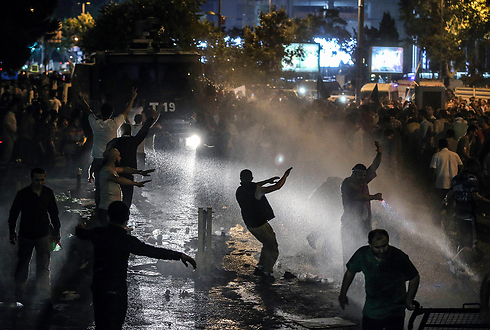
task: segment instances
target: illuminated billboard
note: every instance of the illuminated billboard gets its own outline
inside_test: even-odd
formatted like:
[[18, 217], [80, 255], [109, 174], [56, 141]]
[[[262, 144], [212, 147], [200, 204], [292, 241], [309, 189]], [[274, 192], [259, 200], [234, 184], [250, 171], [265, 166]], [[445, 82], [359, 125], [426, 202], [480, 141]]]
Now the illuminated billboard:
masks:
[[320, 45], [315, 43], [293, 43], [285, 48], [285, 51], [294, 51], [302, 47], [305, 56], [303, 58], [297, 57], [293, 57], [291, 65], [282, 61], [282, 67], [283, 71], [306, 72], [319, 72], [319, 57]]
[[403, 47], [386, 47], [372, 46], [371, 65], [371, 72], [378, 73], [403, 73]]

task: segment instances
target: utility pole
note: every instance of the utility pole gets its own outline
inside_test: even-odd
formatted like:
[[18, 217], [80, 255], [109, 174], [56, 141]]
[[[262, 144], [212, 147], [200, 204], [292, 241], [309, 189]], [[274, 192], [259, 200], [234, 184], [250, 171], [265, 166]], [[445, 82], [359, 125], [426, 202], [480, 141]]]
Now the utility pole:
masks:
[[360, 94], [362, 81], [362, 70], [364, 65], [363, 50], [363, 37], [364, 15], [364, 0], [358, 0], [358, 25], [357, 48], [357, 58], [356, 62], [357, 66], [356, 87], [356, 102], [359, 107], [361, 100]]
[[220, 32], [222, 29], [222, 22], [223, 24], [222, 20], [221, 7], [221, 0], [219, 0], [218, 17], [218, 27]]
[[439, 80], [444, 81], [443, 74], [443, 35], [444, 31], [443, 26], [443, 12], [444, 4], [443, 0], [441, 0], [440, 7], [441, 5], [440, 12], [441, 17], [440, 20], [440, 63]]

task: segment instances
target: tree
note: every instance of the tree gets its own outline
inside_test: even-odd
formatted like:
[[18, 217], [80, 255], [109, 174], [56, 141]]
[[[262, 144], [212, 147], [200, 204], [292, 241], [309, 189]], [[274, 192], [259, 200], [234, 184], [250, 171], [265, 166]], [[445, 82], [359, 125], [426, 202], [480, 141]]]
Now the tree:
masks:
[[80, 44], [85, 51], [90, 52], [106, 50], [122, 50], [135, 39], [142, 37], [137, 35], [137, 25], [143, 26], [149, 33], [156, 47], [189, 49], [193, 48], [200, 15], [200, 6], [204, 0], [188, 0], [184, 1], [162, 0], [129, 0], [118, 4], [112, 2], [100, 8], [95, 27], [87, 31]]
[[304, 18], [289, 19], [284, 9], [277, 10], [275, 5], [269, 13], [260, 13], [258, 26], [246, 27], [242, 34], [237, 31], [233, 31], [233, 35], [243, 37], [243, 44], [235, 44], [212, 24], [200, 28], [207, 34], [210, 26], [212, 32], [203, 37], [207, 42], [207, 47], [200, 52], [204, 55], [207, 75], [211, 79], [213, 84], [223, 87], [230, 85], [234, 87], [245, 84], [263, 84], [270, 83], [283, 74], [282, 69], [282, 61], [291, 62], [293, 57], [303, 55], [303, 48], [291, 52], [285, 48], [293, 42], [314, 42], [314, 37], [322, 37], [328, 39], [337, 39], [341, 45], [351, 38], [345, 27], [347, 23], [339, 17], [339, 13], [334, 10], [327, 10], [321, 15], [309, 15]]
[[466, 62], [475, 60], [473, 55], [467, 58], [466, 53], [471, 54], [478, 43], [485, 42], [485, 34], [488, 30], [489, 12], [485, 0], [400, 0], [400, 18], [404, 21], [406, 33], [411, 37], [417, 46], [426, 51], [428, 56], [436, 67], [442, 67], [441, 62], [456, 70], [465, 70]]
[[3, 70], [17, 71], [27, 62], [30, 57], [31, 53], [30, 47], [37, 41], [45, 36], [49, 39], [50, 34], [55, 32], [59, 27], [59, 21], [50, 18], [57, 4], [57, 0], [47, 0], [43, 1], [33, 0], [25, 0], [21, 1], [2, 1], [0, 5], [0, 11], [2, 15], [0, 22], [0, 45], [0, 60]]
[[267, 13], [261, 12], [259, 16], [259, 24], [253, 28], [247, 27], [244, 30], [243, 58], [245, 63], [244, 64], [248, 69], [257, 70], [261, 73], [262, 78], [269, 79], [277, 77], [281, 71], [282, 67], [282, 60], [290, 61], [292, 57], [297, 54], [285, 51], [285, 46], [289, 45], [295, 40], [291, 32], [292, 22], [289, 18], [284, 9], [277, 10], [273, 5], [271, 12]]
[[309, 14], [304, 18], [294, 18], [291, 33], [296, 42], [314, 42], [313, 38], [317, 37], [324, 38], [328, 40], [336, 39], [341, 46], [351, 39], [350, 33], [346, 30], [347, 22], [341, 18], [340, 18], [338, 10], [332, 9], [327, 9], [320, 15]]
[[398, 46], [399, 40], [399, 35], [396, 28], [395, 19], [391, 16], [389, 12], [384, 12], [382, 19], [379, 26], [379, 32], [378, 36], [379, 40], [379, 46]]
[[79, 40], [83, 39], [87, 32], [95, 26], [95, 22], [93, 18], [90, 13], [81, 14], [75, 18], [69, 18], [65, 19], [62, 23], [62, 34], [63, 38], [62, 45], [66, 48], [70, 48], [78, 44]]

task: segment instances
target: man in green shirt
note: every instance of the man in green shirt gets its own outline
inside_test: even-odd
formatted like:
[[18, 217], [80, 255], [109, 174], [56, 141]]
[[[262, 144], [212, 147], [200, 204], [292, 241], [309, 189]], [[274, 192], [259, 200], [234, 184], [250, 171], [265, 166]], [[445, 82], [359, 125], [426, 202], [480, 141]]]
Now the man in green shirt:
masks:
[[[417, 291], [420, 279], [418, 271], [404, 252], [394, 247], [389, 245], [389, 235], [384, 229], [375, 229], [368, 234], [368, 246], [363, 246], [357, 250], [347, 263], [347, 270], [344, 276], [339, 297], [340, 306], [344, 309], [348, 303], [347, 292], [357, 272], [363, 272], [365, 277], [365, 283], [366, 299], [363, 310], [362, 330], [404, 330], [405, 307], [409, 310], [414, 310], [413, 301]], [[407, 280], [409, 283], [407, 292], [406, 287]]]

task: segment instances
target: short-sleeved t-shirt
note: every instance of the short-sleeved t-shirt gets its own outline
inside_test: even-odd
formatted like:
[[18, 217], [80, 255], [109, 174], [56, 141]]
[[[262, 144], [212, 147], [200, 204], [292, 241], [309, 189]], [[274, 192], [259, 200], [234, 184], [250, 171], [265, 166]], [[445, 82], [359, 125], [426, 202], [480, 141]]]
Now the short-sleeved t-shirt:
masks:
[[406, 300], [406, 282], [412, 279], [418, 275], [418, 271], [404, 252], [395, 247], [391, 246], [385, 259], [379, 262], [376, 259], [369, 246], [363, 246], [356, 251], [347, 264], [347, 269], [355, 273], [362, 272], [365, 277], [365, 281], [366, 301], [363, 310], [363, 315], [369, 318], [376, 319], [383, 319], [394, 316], [403, 316], [405, 312]]
[[113, 172], [109, 167], [105, 166], [100, 170], [100, 179], [101, 199], [99, 207], [101, 209], [107, 210], [109, 205], [114, 201], [122, 201], [121, 192], [121, 188], [119, 184], [115, 182], [109, 180], [109, 178], [114, 177], [120, 177], [115, 171]]
[[90, 114], [88, 118], [89, 118], [89, 123], [92, 129], [93, 133], [93, 137], [92, 158], [103, 158], [103, 154], [106, 148], [107, 143], [113, 139], [117, 137], [117, 131], [120, 126], [124, 123], [125, 118], [123, 114], [120, 115], [112, 119], [103, 120], [97, 118], [94, 114]]

